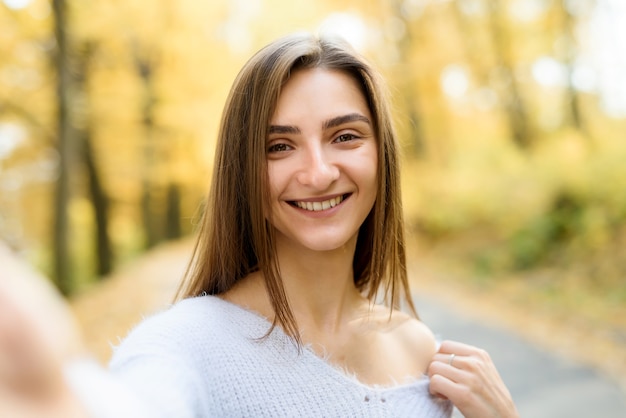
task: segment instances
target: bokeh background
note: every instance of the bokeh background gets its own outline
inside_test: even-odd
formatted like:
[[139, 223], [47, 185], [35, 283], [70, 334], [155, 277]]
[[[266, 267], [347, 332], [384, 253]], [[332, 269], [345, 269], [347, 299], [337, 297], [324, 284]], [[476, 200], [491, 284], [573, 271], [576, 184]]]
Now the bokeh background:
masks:
[[619, 0], [202, 0], [0, 0], [0, 237], [45, 274], [68, 298], [90, 287], [141, 254], [164, 242], [192, 236], [199, 208], [208, 187], [217, 128], [226, 94], [239, 68], [252, 53], [274, 38], [297, 30], [328, 31], [344, 36], [386, 75], [393, 98], [394, 113], [403, 148], [403, 187], [410, 242], [410, 262], [424, 271], [436, 271], [446, 286], [471, 286], [471, 290], [574, 326], [588, 339], [592, 335], [626, 354], [626, 2]]

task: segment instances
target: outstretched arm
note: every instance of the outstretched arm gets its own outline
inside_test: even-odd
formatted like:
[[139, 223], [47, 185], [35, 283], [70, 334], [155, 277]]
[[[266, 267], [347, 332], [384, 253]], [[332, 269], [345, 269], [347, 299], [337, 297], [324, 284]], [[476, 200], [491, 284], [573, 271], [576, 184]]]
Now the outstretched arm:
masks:
[[499, 374], [488, 353], [481, 349], [468, 345], [451, 341], [444, 341], [435, 355], [428, 369], [428, 373], [431, 380], [430, 387], [431, 393], [450, 399], [466, 418], [518, 418], [519, 416], [510, 394]]
[[[194, 401], [199, 398], [192, 389], [198, 386], [188, 382], [193, 377], [181, 363], [156, 351], [151, 355], [136, 356], [131, 359], [125, 357], [126, 364], [113, 373], [100, 367], [83, 349], [77, 324], [68, 306], [47, 280], [18, 259], [0, 241], [0, 417], [39, 418], [76, 418], [99, 417], [124, 418], [167, 417], [171, 416], [184, 417], [198, 416]], [[172, 380], [179, 382], [173, 386]]]
[[62, 364], [81, 352], [81, 345], [78, 331], [69, 309], [47, 281], [12, 255], [8, 249], [0, 243], [0, 336], [0, 416], [32, 418], [45, 417], [66, 417], [70, 418], [86, 416], [78, 400], [70, 389], [63, 375]]

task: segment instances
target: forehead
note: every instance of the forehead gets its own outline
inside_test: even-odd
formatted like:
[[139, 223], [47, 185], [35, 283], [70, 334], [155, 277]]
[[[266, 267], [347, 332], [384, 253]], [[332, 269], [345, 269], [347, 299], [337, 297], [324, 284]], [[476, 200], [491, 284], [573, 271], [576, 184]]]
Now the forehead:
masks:
[[295, 70], [282, 88], [272, 119], [272, 123], [279, 123], [288, 122], [288, 119], [305, 117], [309, 119], [320, 118], [324, 119], [350, 113], [360, 113], [371, 119], [369, 108], [362, 88], [357, 80], [347, 72], [320, 68]]

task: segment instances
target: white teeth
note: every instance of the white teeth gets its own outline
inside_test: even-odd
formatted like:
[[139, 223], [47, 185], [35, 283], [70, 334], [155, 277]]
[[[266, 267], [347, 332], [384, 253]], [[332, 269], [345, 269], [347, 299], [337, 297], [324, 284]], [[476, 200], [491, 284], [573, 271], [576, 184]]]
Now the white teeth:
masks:
[[343, 196], [339, 196], [325, 201], [319, 202], [295, 202], [295, 205], [300, 208], [310, 211], [320, 211], [328, 209], [336, 206], [343, 201]]

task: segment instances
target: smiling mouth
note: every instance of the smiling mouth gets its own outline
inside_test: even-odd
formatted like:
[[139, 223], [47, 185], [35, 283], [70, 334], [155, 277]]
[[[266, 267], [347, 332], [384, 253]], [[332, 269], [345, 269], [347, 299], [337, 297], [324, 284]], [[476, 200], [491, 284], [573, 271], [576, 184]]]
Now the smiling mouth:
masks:
[[338, 205], [344, 201], [351, 194], [344, 194], [328, 200], [312, 202], [308, 201], [296, 201], [288, 202], [292, 205], [304, 210], [316, 212], [326, 210], [334, 207]]

